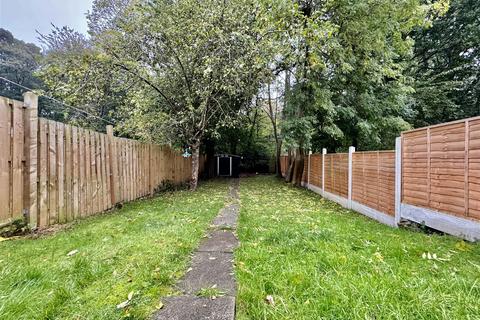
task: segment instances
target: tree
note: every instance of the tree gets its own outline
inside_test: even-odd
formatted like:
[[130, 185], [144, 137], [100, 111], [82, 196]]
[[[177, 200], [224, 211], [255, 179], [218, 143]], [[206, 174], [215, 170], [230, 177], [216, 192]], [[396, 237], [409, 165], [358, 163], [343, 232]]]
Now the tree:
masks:
[[[42, 85], [40, 80], [32, 74], [38, 67], [38, 62], [41, 57], [41, 53], [40, 48], [33, 44], [27, 43], [17, 39], [7, 30], [0, 28], [0, 76], [6, 78], [19, 84], [34, 89], [38, 88]], [[19, 87], [6, 82], [0, 79], [0, 95], [14, 99], [22, 100], [22, 94], [25, 90]]]
[[480, 8], [477, 1], [471, 0], [452, 0], [450, 7], [446, 14], [437, 16], [432, 22], [431, 28], [414, 30], [413, 37], [415, 39], [414, 58], [411, 65], [411, 76], [415, 79], [412, 112], [407, 118], [415, 127], [419, 127], [473, 116], [480, 115]]
[[409, 126], [402, 118], [408, 111], [408, 97], [412, 90], [405, 72], [406, 62], [411, 55], [413, 40], [408, 36], [413, 27], [425, 25], [432, 10], [439, 10], [445, 7], [436, 3], [424, 6], [418, 1], [405, 0], [400, 3], [394, 0], [380, 1], [334, 1], [298, 0], [291, 18], [293, 31], [288, 34], [297, 59], [293, 66], [294, 83], [288, 101], [283, 122], [286, 145], [293, 149], [294, 160], [287, 173], [287, 181], [292, 180], [294, 184], [300, 185], [303, 171], [303, 160], [307, 149], [311, 147], [318, 148], [342, 149], [352, 144], [363, 149], [390, 145], [396, 133]]
[[112, 122], [121, 122], [123, 116], [119, 111], [119, 106], [125, 103], [129, 96], [128, 88], [134, 87], [135, 81], [114, 69], [102, 53], [97, 50], [91, 40], [70, 28], [53, 26], [52, 32], [47, 35], [39, 35], [45, 49], [45, 55], [36, 74], [42, 79], [47, 88], [46, 93], [66, 103], [80, 108], [94, 116], [87, 116], [72, 109], [63, 107], [59, 113], [59, 108], [46, 108], [42, 111], [42, 115], [61, 121], [77, 125], [89, 127], [98, 131], [103, 131], [106, 123], [102, 119]]
[[267, 47], [259, 35], [255, 6], [255, 2], [249, 0], [231, 1], [209, 0], [200, 2], [193, 0], [172, 1], [160, 1], [137, 4], [128, 9], [124, 18], [117, 28], [97, 37], [97, 44], [109, 59], [113, 66], [142, 82], [131, 101], [135, 108], [128, 108], [128, 119], [124, 128], [147, 138], [170, 142], [173, 144], [190, 146], [192, 150], [192, 189], [196, 188], [198, 176], [198, 161], [201, 142], [207, 136], [217, 136], [220, 128], [234, 125], [243, 108], [249, 104], [261, 84], [269, 59]]

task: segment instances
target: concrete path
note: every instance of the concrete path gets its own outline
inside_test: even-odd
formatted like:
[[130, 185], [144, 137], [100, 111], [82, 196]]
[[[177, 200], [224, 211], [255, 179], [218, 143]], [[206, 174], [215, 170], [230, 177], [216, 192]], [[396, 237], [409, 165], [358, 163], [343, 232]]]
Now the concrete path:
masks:
[[[234, 232], [236, 228], [239, 209], [238, 196], [239, 182], [236, 178], [230, 186], [229, 199], [226, 206], [222, 209], [212, 223], [209, 233], [192, 257], [191, 267], [177, 285], [177, 288], [184, 294], [179, 296], [171, 297], [164, 299], [165, 306], [153, 316], [154, 320], [233, 320], [235, 316], [235, 306], [236, 284], [233, 266], [233, 251], [239, 244]], [[219, 295], [214, 298], [206, 295]]]

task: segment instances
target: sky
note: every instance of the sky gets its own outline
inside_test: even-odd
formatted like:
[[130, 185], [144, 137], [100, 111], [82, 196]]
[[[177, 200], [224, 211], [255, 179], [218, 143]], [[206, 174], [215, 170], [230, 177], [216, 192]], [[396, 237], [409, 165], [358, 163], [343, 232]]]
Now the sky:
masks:
[[87, 30], [86, 12], [91, 9], [93, 0], [0, 0], [0, 27], [9, 30], [16, 38], [27, 42], [34, 43], [40, 46], [37, 36], [36, 30], [43, 34], [47, 34], [52, 30], [51, 23], [59, 27], [66, 26], [70, 27], [77, 31], [86, 34]]

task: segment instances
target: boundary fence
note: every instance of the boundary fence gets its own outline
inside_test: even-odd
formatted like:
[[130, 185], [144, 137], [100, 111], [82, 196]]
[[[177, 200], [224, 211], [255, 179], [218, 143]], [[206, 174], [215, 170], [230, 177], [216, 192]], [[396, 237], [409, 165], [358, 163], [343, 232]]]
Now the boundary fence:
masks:
[[[402, 219], [416, 222], [452, 235], [458, 236], [470, 241], [480, 240], [480, 117], [472, 118], [404, 132], [396, 141], [396, 148], [392, 151], [355, 152], [355, 147], [350, 147], [348, 153], [327, 154], [327, 150], [323, 149], [321, 154], [310, 154], [306, 159], [302, 184], [307, 188], [350, 209], [354, 210], [389, 226], [397, 227]], [[287, 156], [282, 156], [281, 163], [282, 174], [286, 173]]]
[[[184, 158], [181, 153], [166, 146], [161, 146], [113, 136], [113, 126], [107, 126], [107, 134], [96, 132], [38, 117], [38, 97], [30, 92], [25, 94], [23, 102], [0, 97], [0, 226], [7, 225], [18, 219], [26, 219], [32, 228], [45, 227], [59, 223], [63, 223], [105, 211], [122, 202], [130, 201], [152, 194], [163, 182], [168, 180], [177, 184], [188, 182], [191, 177], [191, 158]], [[203, 170], [205, 158], [200, 158], [200, 170]]]

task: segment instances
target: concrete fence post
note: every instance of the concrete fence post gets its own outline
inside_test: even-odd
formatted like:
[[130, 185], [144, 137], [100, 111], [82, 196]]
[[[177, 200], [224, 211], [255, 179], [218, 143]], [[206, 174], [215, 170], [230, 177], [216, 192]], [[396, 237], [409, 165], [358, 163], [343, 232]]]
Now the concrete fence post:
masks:
[[395, 143], [395, 223], [398, 225], [401, 219], [401, 203], [402, 193], [401, 195], [402, 189], [402, 138], [397, 136]]
[[328, 149], [324, 148], [322, 150], [322, 196], [324, 196], [325, 192], [325, 155], [327, 154], [327, 150]]
[[355, 151], [355, 147], [351, 146], [349, 147], [348, 158], [348, 209], [352, 209], [352, 197], [353, 179], [353, 154]]
[[38, 96], [32, 92], [27, 92], [23, 94], [24, 102], [24, 106], [25, 110], [24, 115], [24, 149], [25, 165], [24, 180], [23, 201], [24, 215], [31, 229], [36, 229], [38, 225], [37, 218], [38, 211], [37, 208], [37, 180], [38, 176], [37, 169], [38, 159], [37, 150], [38, 112]]

